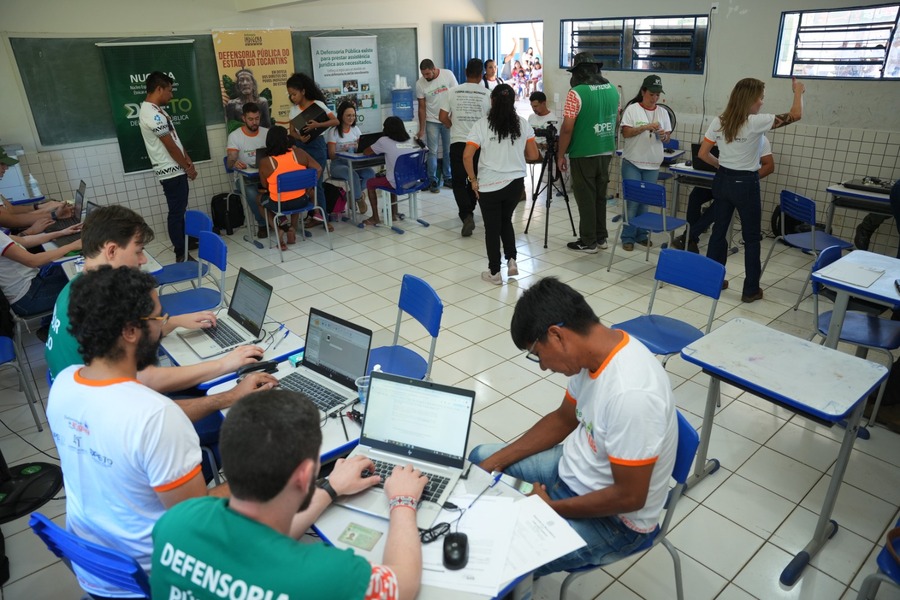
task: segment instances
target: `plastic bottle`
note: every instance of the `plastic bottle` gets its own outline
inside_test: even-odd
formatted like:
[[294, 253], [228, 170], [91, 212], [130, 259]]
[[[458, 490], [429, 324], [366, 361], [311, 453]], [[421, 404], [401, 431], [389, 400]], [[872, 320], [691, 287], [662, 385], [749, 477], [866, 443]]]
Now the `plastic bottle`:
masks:
[[29, 172], [28, 181], [28, 187], [31, 198], [37, 198], [42, 196], [38, 183], [36, 179], [33, 174]]

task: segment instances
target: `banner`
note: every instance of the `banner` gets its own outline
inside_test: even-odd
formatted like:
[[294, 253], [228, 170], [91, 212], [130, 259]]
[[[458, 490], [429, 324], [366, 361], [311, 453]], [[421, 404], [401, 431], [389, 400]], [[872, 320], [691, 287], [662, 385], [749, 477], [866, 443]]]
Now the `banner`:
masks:
[[270, 128], [275, 122], [287, 126], [291, 104], [287, 96], [285, 83], [294, 70], [291, 34], [289, 29], [271, 30], [247, 30], [213, 31], [212, 36], [219, 76], [225, 119], [229, 133], [242, 125], [242, 109], [245, 102], [255, 102], [260, 106], [261, 126]]
[[140, 130], [139, 120], [140, 106], [146, 96], [145, 78], [153, 71], [162, 71], [174, 80], [173, 89], [174, 97], [164, 109], [171, 117], [185, 150], [194, 162], [210, 160], [209, 146], [200, 97], [193, 41], [99, 43], [105, 67], [108, 93], [115, 123], [117, 137], [125, 173], [144, 171], [152, 169]]
[[314, 37], [310, 38], [314, 78], [326, 97], [326, 104], [336, 112], [339, 105], [346, 100], [351, 101], [356, 105], [358, 125], [362, 133], [374, 133], [382, 130], [378, 60], [376, 36], [357, 36], [355, 37]]

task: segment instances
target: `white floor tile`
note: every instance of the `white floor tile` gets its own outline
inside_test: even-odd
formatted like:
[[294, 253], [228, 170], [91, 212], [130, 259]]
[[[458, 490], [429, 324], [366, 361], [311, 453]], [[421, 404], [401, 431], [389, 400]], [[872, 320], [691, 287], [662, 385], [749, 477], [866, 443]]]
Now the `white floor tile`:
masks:
[[838, 600], [843, 593], [845, 586], [814, 567], [807, 566], [798, 582], [790, 588], [783, 587], [779, 581], [780, 575], [793, 556], [767, 542], [734, 579], [733, 583], [757, 598], [768, 600]]
[[763, 539], [704, 506], [700, 506], [693, 511], [669, 534], [670, 541], [682, 552], [723, 577], [729, 580], [735, 576], [763, 543]]
[[735, 473], [773, 492], [794, 502], [799, 502], [816, 483], [822, 477], [822, 473], [810, 467], [777, 452], [762, 447], [742, 466]]

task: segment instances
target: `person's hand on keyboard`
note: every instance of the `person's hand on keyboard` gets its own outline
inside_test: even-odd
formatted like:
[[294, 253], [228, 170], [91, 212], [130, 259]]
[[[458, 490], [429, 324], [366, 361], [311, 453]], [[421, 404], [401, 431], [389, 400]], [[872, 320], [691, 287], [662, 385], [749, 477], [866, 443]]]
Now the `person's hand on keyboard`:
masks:
[[62, 203], [56, 210], [56, 218], [59, 220], [66, 219], [70, 218], [74, 216], [75, 209], [73, 204], [66, 203]]
[[[229, 406], [238, 400], [249, 394], [260, 391], [273, 389], [278, 384], [278, 380], [270, 374], [262, 372], [254, 372], [243, 377], [235, 387], [231, 390], [229, 395], [231, 399]], [[219, 408], [225, 408], [228, 406], [223, 406]]]
[[231, 373], [246, 365], [255, 363], [261, 359], [264, 352], [260, 346], [252, 345], [240, 346], [229, 352], [217, 360], [221, 374]]
[[408, 496], [413, 498], [417, 501], [420, 499], [424, 489], [428, 482], [428, 478], [419, 470], [410, 465], [403, 466], [397, 465], [394, 470], [391, 476], [389, 476], [384, 485], [385, 493], [388, 499], [400, 496]]
[[41, 233], [54, 222], [47, 212], [46, 216], [42, 216], [40, 217], [26, 229], [22, 231], [20, 235], [36, 235]]
[[[203, 329], [213, 327], [217, 324], [217, 317], [215, 312], [207, 310], [170, 317], [169, 323], [174, 325], [173, 329], [179, 327], [190, 329]], [[257, 354], [262, 355], [262, 350]]]
[[374, 465], [370, 459], [360, 454], [346, 459], [338, 459], [328, 479], [335, 491], [340, 495], [353, 495], [376, 485], [380, 482], [381, 478], [377, 476], [363, 477], [362, 472], [374, 469]]

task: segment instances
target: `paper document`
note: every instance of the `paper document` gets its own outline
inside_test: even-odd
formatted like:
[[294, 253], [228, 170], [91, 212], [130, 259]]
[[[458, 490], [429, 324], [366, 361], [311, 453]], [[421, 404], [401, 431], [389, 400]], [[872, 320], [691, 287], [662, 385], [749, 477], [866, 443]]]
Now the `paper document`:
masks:
[[884, 269], [855, 264], [842, 263], [839, 261], [817, 271], [816, 274], [823, 277], [863, 288], [868, 288], [884, 274]]

